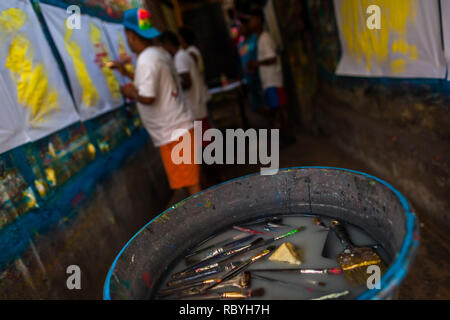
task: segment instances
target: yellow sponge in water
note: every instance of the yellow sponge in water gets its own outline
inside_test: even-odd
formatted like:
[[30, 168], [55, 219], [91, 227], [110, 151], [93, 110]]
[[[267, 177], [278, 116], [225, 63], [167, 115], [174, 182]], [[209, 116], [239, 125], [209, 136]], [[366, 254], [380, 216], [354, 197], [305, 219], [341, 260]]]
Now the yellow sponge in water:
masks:
[[290, 264], [293, 264], [300, 265], [302, 262], [300, 258], [300, 255], [297, 249], [290, 243], [284, 243], [270, 256], [269, 260], [273, 261], [282, 262], [286, 262]]

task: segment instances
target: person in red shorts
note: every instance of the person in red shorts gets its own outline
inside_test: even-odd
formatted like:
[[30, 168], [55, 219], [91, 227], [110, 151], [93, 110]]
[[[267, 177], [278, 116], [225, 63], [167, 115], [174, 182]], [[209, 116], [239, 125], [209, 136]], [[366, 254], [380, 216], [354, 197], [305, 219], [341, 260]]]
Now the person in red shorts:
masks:
[[[160, 38], [161, 44], [166, 51], [169, 52], [174, 59], [176, 68], [180, 78], [183, 90], [185, 103], [193, 114], [196, 121], [201, 123], [202, 130], [201, 134], [203, 138], [206, 131], [212, 128], [208, 119], [207, 104], [208, 97], [206, 92], [207, 88], [205, 83], [203, 74], [200, 67], [204, 62], [198, 50], [189, 50], [187, 43], [191, 43], [193, 36], [190, 31], [181, 31], [180, 37], [169, 31], [164, 32]], [[203, 185], [207, 186], [216, 184], [223, 181], [220, 175], [220, 171], [216, 165], [211, 165], [203, 164]], [[202, 139], [202, 148], [204, 148], [213, 141], [206, 140]], [[180, 43], [179, 39], [183, 35], [189, 40], [180, 40], [184, 45], [180, 47]]]

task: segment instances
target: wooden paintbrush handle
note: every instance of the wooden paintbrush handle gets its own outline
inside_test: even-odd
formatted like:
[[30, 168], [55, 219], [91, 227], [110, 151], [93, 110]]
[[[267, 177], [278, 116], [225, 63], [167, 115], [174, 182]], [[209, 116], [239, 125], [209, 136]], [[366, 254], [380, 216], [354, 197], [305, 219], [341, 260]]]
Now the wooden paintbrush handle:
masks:
[[332, 220], [331, 223], [330, 227], [335, 233], [339, 239], [344, 248], [344, 249], [348, 249], [354, 246], [345, 228], [340, 222], [336, 220]]

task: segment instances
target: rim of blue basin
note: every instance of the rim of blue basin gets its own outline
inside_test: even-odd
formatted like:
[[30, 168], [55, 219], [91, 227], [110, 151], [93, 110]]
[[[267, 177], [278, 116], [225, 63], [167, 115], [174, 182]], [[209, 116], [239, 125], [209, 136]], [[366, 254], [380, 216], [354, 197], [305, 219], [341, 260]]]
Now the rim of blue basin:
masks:
[[[354, 170], [334, 167], [312, 166], [303, 166], [301, 167], [294, 167], [279, 169], [279, 171], [285, 171], [301, 169], [315, 169], [338, 170], [358, 174], [377, 181], [388, 188], [395, 194], [402, 206], [406, 220], [406, 233], [401, 248], [394, 261], [383, 275], [380, 282], [380, 288], [369, 289], [356, 298], [359, 300], [375, 300], [382, 299], [389, 296], [398, 287], [405, 276], [414, 257], [419, 243], [418, 236], [417, 219], [415, 215], [411, 210], [410, 206], [406, 198], [395, 188], [390, 184], [376, 177], [366, 173]], [[221, 183], [210, 188], [206, 189], [195, 195], [189, 197], [183, 200], [179, 203], [169, 208], [154, 218], [137, 232], [126, 244], [120, 251], [113, 262], [108, 272], [105, 282], [103, 293], [104, 300], [111, 300], [110, 285], [112, 274], [121, 255], [135, 238], [152, 223], [161, 216], [173, 210], [180, 204], [207, 191], [231, 182], [247, 178], [251, 176], [259, 175], [259, 173], [253, 173]]]

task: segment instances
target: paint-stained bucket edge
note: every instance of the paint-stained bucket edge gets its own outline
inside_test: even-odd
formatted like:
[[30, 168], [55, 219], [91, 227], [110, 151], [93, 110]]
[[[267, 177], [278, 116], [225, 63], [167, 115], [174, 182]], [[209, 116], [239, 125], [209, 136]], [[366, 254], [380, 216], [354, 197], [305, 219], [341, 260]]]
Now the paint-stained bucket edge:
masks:
[[[406, 219], [406, 234], [401, 249], [394, 261], [383, 275], [381, 279], [381, 288], [377, 289], [367, 290], [356, 299], [360, 300], [378, 300], [388, 296], [401, 282], [405, 276], [413, 259], [415, 258], [419, 242], [418, 236], [419, 232], [419, 228], [415, 214], [411, 210], [410, 206], [406, 198], [395, 188], [390, 184], [376, 177], [366, 173], [350, 169], [331, 167], [313, 166], [295, 167], [279, 169], [283, 171], [309, 169], [314, 169], [337, 170], [358, 174], [374, 180], [385, 186], [394, 193], [402, 205]], [[108, 272], [105, 282], [103, 293], [104, 300], [111, 300], [110, 289], [110, 283], [112, 275], [118, 260], [122, 254], [133, 240], [144, 230], [148, 228], [151, 224], [160, 217], [176, 208], [181, 204], [205, 192], [216, 188], [222, 185], [253, 176], [260, 175], [257, 172], [221, 183], [185, 199], [164, 211], [139, 230], [126, 244], [120, 251], [113, 262]]]

